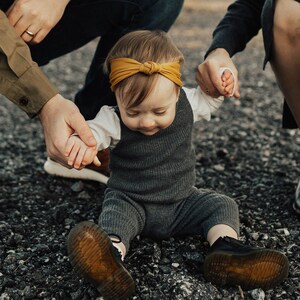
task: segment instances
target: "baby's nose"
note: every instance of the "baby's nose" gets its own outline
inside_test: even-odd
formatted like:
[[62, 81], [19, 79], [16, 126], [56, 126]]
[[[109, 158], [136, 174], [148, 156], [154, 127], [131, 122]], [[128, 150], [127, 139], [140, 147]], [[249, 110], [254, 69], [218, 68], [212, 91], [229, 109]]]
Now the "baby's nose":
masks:
[[150, 128], [154, 126], [155, 125], [155, 121], [151, 118], [147, 117], [145, 117], [141, 119], [140, 122], [140, 127], [143, 128]]

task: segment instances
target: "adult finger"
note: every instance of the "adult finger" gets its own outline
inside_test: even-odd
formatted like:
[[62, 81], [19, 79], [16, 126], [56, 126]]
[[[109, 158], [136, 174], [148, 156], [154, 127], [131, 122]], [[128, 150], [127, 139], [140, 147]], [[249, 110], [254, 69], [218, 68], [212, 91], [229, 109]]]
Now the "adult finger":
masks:
[[218, 97], [224, 94], [224, 92], [222, 88], [222, 83], [219, 72], [219, 68], [213, 64], [206, 62], [198, 66], [198, 73], [197, 71], [199, 85], [204, 92], [211, 96]]
[[22, 39], [27, 43], [31, 42], [34, 37], [34, 35], [31, 31], [27, 31], [25, 30], [21, 36]]
[[15, 7], [15, 3], [13, 3], [6, 12], [6, 15], [8, 19], [10, 24], [14, 27], [22, 16], [22, 12], [18, 9]]
[[93, 135], [92, 132], [89, 127], [84, 118], [80, 113], [79, 110], [78, 112], [74, 112], [69, 114], [68, 119], [66, 122], [79, 136], [81, 139], [86, 145], [91, 147], [96, 146], [96, 140]]
[[51, 30], [45, 29], [40, 29], [40, 31], [39, 29], [33, 38], [30, 42], [32, 44], [37, 44], [43, 41], [44, 39], [50, 31]]
[[198, 70], [196, 74], [196, 81], [200, 87], [205, 93], [209, 93], [209, 91], [211, 88], [210, 79], [207, 71], [205, 67], [206, 66], [200, 65], [198, 66]]
[[212, 91], [211, 95], [215, 95], [217, 96], [224, 95], [224, 88], [222, 84], [222, 81], [219, 70], [219, 67], [215, 66], [211, 66], [210, 70], [208, 73], [210, 80], [210, 88]]

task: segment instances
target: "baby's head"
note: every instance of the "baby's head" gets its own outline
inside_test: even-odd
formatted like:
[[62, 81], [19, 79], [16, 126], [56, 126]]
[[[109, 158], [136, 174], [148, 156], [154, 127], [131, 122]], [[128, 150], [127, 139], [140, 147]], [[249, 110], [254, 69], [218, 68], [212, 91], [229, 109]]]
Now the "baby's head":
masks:
[[112, 89], [115, 93], [120, 111], [122, 119], [126, 126], [133, 130], [138, 131], [146, 135], [150, 135], [154, 134], [161, 129], [168, 127], [173, 121], [175, 117], [176, 105], [179, 95], [180, 86], [182, 85], [180, 78], [180, 66], [184, 60], [182, 54], [165, 32], [141, 30], [129, 33], [122, 37], [116, 44], [109, 53], [104, 65], [104, 69], [110, 73], [110, 80]]

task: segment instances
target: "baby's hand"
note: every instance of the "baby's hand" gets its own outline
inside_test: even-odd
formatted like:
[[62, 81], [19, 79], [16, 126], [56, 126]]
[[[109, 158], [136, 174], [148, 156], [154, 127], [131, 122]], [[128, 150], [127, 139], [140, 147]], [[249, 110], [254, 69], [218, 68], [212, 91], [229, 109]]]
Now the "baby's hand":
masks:
[[234, 94], [235, 84], [234, 79], [235, 81], [235, 79], [232, 73], [229, 69], [225, 69], [221, 76], [222, 81], [222, 85], [224, 89], [225, 95], [227, 97], [229, 97], [233, 95]]
[[92, 163], [93, 163], [97, 166], [98, 166], [102, 165], [97, 157], [97, 152], [96, 146], [92, 147], [87, 146], [78, 136], [72, 135], [68, 140], [66, 146], [65, 152], [65, 156], [68, 157], [68, 165], [76, 169], [80, 169]]

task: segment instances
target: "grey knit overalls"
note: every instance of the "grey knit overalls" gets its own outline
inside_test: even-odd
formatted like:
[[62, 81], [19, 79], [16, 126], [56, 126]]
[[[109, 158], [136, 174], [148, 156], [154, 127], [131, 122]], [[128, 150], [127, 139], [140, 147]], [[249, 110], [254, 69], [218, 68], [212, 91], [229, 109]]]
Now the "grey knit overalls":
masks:
[[237, 233], [239, 229], [238, 212], [237, 204], [232, 199], [209, 190], [195, 188], [195, 155], [192, 142], [193, 113], [185, 92], [181, 90], [174, 121], [168, 128], [159, 131], [151, 136], [146, 136], [138, 132], [129, 130], [121, 121], [121, 140], [111, 152], [110, 168], [111, 172], [106, 191], [101, 214], [99, 218], [99, 224], [108, 234], [120, 236], [128, 251], [131, 240], [138, 235], [151, 237], [155, 239], [166, 239], [172, 236], [201, 235], [206, 236], [210, 228], [218, 224], [226, 224], [231, 226]]

